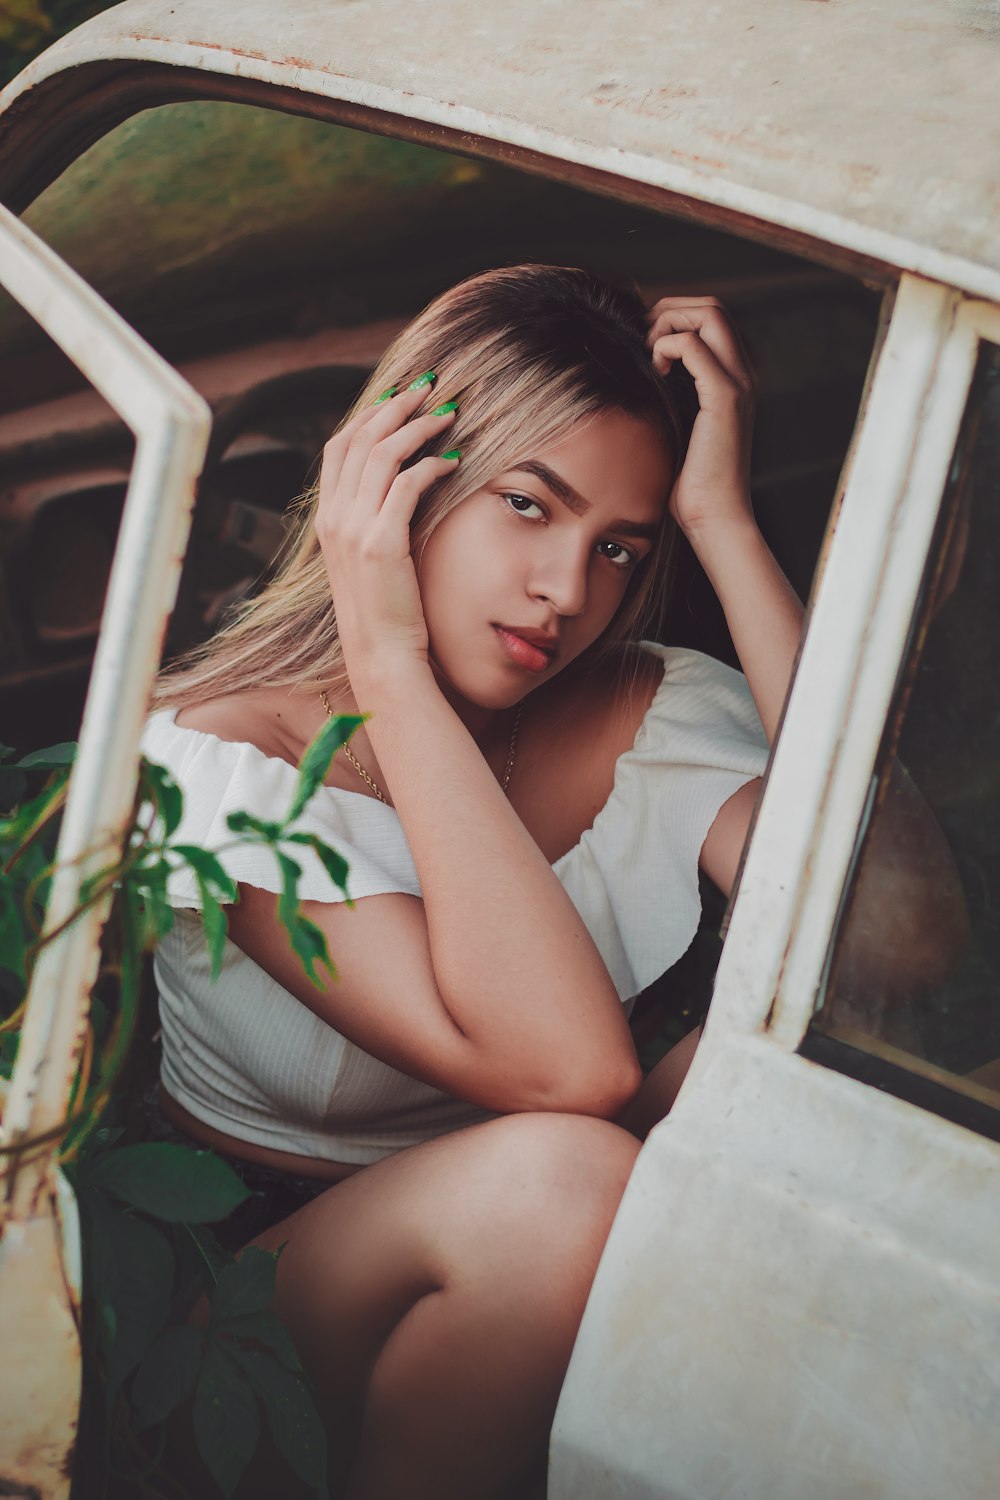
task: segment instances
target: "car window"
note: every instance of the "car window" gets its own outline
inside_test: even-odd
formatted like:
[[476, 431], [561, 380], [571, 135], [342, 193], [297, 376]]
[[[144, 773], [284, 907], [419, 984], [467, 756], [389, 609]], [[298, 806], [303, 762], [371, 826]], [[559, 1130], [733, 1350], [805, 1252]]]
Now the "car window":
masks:
[[[1000, 685], [995, 665], [1000, 626], [1000, 346], [983, 342], [950, 472], [942, 511], [862, 833], [828, 961], [827, 974], [805, 1051], [814, 1050], [817, 1037], [831, 1040], [885, 1067], [866, 1069], [843, 1052], [825, 1059], [940, 1111], [990, 1130], [988, 1111], [1000, 1110]], [[940, 848], [924, 847], [924, 869], [912, 865], [921, 840], [904, 822], [917, 804], [892, 762], [896, 756], [928, 805], [945, 838]], [[891, 908], [907, 881], [936, 883], [940, 900], [921, 899], [919, 927], [893, 922]], [[875, 871], [877, 838], [892, 823], [904, 848], [897, 871], [884, 863]], [[969, 925], [963, 934], [956, 930], [948, 862], [958, 878]]]
[[[879, 320], [880, 294], [849, 276], [818, 267], [780, 249], [497, 163], [248, 104], [198, 101], [145, 109], [84, 151], [26, 210], [25, 221], [173, 363], [214, 408], [213, 439], [167, 648], [171, 653], [210, 634], [228, 607], [262, 584], [282, 539], [282, 514], [310, 480], [324, 441], [397, 328], [444, 287], [487, 266], [527, 259], [582, 264], [600, 273], [637, 280], [648, 299], [675, 290], [715, 292], [732, 307], [751, 352], [760, 384], [753, 467], [754, 502], [762, 529], [797, 590], [807, 593], [855, 420]], [[26, 746], [75, 733], [128, 471], [128, 438], [99, 403], [88, 404], [73, 369], [0, 296], [0, 457], [10, 498], [0, 536], [0, 614], [7, 640], [0, 661], [0, 715], [17, 724]], [[667, 639], [735, 661], [722, 609], [689, 550], [679, 549]], [[59, 723], [51, 722], [51, 674], [59, 674]]]

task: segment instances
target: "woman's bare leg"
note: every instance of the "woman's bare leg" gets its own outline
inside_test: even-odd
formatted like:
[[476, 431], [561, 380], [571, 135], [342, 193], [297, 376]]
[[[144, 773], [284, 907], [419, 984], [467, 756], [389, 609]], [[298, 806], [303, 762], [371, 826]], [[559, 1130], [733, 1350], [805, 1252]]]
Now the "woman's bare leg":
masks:
[[337, 1186], [256, 1241], [271, 1248], [288, 1241], [279, 1263], [276, 1309], [290, 1327], [324, 1402], [360, 1411], [360, 1438], [345, 1493], [353, 1500], [493, 1500], [515, 1495], [543, 1457], [558, 1395], [593, 1275], [639, 1145], [629, 1134], [603, 1121], [564, 1115], [534, 1114], [504, 1117], [402, 1152]]
[[669, 1113], [686, 1076], [700, 1040], [702, 1027], [698, 1026], [690, 1032], [664, 1055], [645, 1078], [635, 1096], [617, 1118], [617, 1123], [643, 1140], [652, 1128]]

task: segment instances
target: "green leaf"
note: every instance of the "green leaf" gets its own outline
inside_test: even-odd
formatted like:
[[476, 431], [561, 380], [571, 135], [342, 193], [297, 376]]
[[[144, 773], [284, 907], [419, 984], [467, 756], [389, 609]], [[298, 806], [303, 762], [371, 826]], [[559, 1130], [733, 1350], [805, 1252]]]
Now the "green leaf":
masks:
[[180, 824], [183, 811], [183, 796], [181, 790], [167, 769], [147, 760], [142, 760], [140, 772], [144, 788], [148, 788], [150, 796], [163, 823], [165, 838], [169, 838]]
[[224, 1269], [234, 1263], [234, 1256], [221, 1245], [213, 1232], [205, 1226], [186, 1222], [182, 1227], [193, 1243], [198, 1255], [203, 1278], [206, 1282], [206, 1290], [210, 1292]]
[[316, 971], [316, 963], [323, 963], [332, 975], [336, 979], [336, 970], [330, 957], [326, 937], [318, 926], [301, 913], [298, 897], [298, 882], [301, 876], [301, 867], [285, 854], [275, 850], [282, 876], [283, 887], [278, 904], [278, 915], [288, 935], [293, 950], [299, 958], [310, 981], [318, 987], [322, 987], [322, 981]]
[[325, 1492], [327, 1461], [326, 1433], [311, 1394], [304, 1381], [269, 1355], [234, 1344], [228, 1347], [232, 1357], [249, 1378], [253, 1388], [264, 1404], [275, 1445], [293, 1472], [307, 1484]]
[[114, 1307], [109, 1303], [105, 1302], [100, 1304], [98, 1315], [98, 1324], [101, 1347], [106, 1367], [109, 1365], [117, 1333], [117, 1318]]
[[144, 952], [150, 949], [172, 930], [176, 919], [174, 910], [163, 894], [156, 890], [148, 890], [141, 895], [142, 921], [142, 944]]
[[171, 931], [175, 920], [174, 911], [168, 900], [168, 883], [171, 867], [163, 856], [151, 858], [150, 863], [139, 863], [126, 875], [126, 883], [140, 900], [137, 910], [140, 946], [144, 950], [150, 948], [161, 938]]
[[0, 1077], [8, 1079], [12, 1078], [20, 1040], [20, 1033], [16, 1031], [9, 1031], [0, 1036]]
[[166, 1328], [141, 1360], [133, 1379], [131, 1395], [136, 1414], [136, 1425], [139, 1430], [162, 1421], [194, 1391], [206, 1337], [202, 1330], [188, 1325]]
[[275, 1312], [270, 1308], [236, 1317], [227, 1318], [224, 1329], [226, 1334], [243, 1341], [249, 1340], [263, 1345], [288, 1369], [296, 1373], [302, 1373], [302, 1365], [294, 1342], [287, 1328]]
[[32, 770], [57, 770], [73, 764], [78, 747], [76, 742], [63, 742], [28, 754], [4, 769], [13, 769]]
[[224, 909], [200, 878], [198, 882], [202, 900], [201, 919], [210, 958], [210, 975], [213, 982], [217, 981], [221, 972], [224, 956], [227, 933], [227, 923]]
[[172, 845], [171, 852], [181, 857], [194, 871], [201, 899], [201, 917], [211, 961], [211, 976], [214, 981], [218, 979], [223, 962], [227, 929], [226, 918], [220, 900], [231, 902], [238, 899], [238, 885], [227, 873], [217, 856], [209, 851], [190, 845]]
[[291, 823], [298, 817], [325, 777], [335, 754], [350, 738], [357, 728], [364, 720], [363, 716], [349, 715], [331, 717], [307, 747], [299, 764], [299, 773], [296, 790], [285, 822]]
[[27, 976], [25, 960], [26, 955], [27, 939], [21, 914], [21, 904], [15, 891], [14, 884], [8, 877], [0, 874], [0, 966], [10, 971], [20, 980], [26, 982]]
[[28, 779], [22, 772], [0, 765], [0, 809], [7, 813], [15, 806], [21, 802], [26, 794], [28, 786]]
[[94, 1185], [143, 1211], [168, 1222], [217, 1223], [250, 1196], [237, 1174], [225, 1163], [211, 1153], [165, 1142], [148, 1142], [120, 1148], [108, 1153], [96, 1162], [90, 1175]]
[[111, 1012], [103, 1000], [97, 994], [92, 994], [90, 1004], [90, 1022], [95, 1041], [99, 1044], [107, 1036], [111, 1023]]
[[309, 980], [318, 988], [323, 988], [324, 981], [315, 968], [317, 964], [324, 965], [333, 981], [338, 978], [337, 970], [330, 955], [325, 935], [319, 927], [309, 919], [297, 913], [294, 918], [289, 918], [287, 928], [292, 948], [298, 957]]
[[232, 902], [238, 900], [238, 889], [236, 881], [229, 875], [216, 855], [209, 851], [193, 845], [178, 844], [170, 846], [171, 852], [182, 857], [194, 870], [197, 876], [207, 885], [212, 887], [221, 899]]
[[344, 857], [314, 834], [298, 832], [286, 835], [287, 841], [311, 847], [323, 864], [334, 884], [347, 895], [347, 879], [349, 867]]
[[193, 1422], [198, 1452], [225, 1496], [231, 1495], [256, 1447], [260, 1429], [259, 1411], [252, 1387], [236, 1365], [219, 1346], [217, 1341], [209, 1340], [196, 1385], [193, 1408]]
[[282, 890], [279, 896], [279, 917], [283, 922], [289, 914], [294, 914], [299, 906], [298, 883], [302, 874], [301, 866], [294, 860], [277, 849], [275, 852], [282, 878]]
[[174, 1258], [171, 1246], [160, 1231], [111, 1204], [89, 1185], [78, 1195], [86, 1228], [90, 1296], [99, 1307], [111, 1309], [102, 1315], [103, 1338], [107, 1353], [107, 1396], [110, 1405], [120, 1384], [142, 1358], [166, 1322], [169, 1314], [174, 1275]]
[[[0, 819], [0, 843], [10, 845], [16, 850], [37, 827], [56, 811], [63, 795], [67, 778], [64, 774], [55, 777], [49, 785], [35, 797], [13, 809], [9, 816]], [[21, 856], [15, 853], [10, 861], [15, 865]]]
[[283, 830], [283, 825], [276, 822], [258, 819], [246, 811], [241, 810], [227, 816], [227, 825], [231, 831], [242, 834], [256, 834], [267, 843], [273, 844], [280, 838]]
[[271, 1305], [275, 1292], [277, 1254], [252, 1245], [244, 1250], [238, 1260], [220, 1273], [211, 1300], [213, 1324], [265, 1310]]

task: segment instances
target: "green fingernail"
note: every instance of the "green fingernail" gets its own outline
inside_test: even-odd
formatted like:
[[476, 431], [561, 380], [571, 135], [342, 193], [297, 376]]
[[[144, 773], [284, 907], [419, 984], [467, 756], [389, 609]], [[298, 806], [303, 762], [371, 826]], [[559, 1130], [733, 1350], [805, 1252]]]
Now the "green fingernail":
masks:
[[458, 461], [461, 457], [461, 450], [456, 448], [457, 449], [450, 450], [442, 455], [442, 459], [450, 461]]
[[386, 389], [373, 403], [373, 405], [381, 404], [392, 397], [397, 393], [399, 388], [396, 384]]
[[428, 370], [423, 373], [412, 381], [408, 389], [413, 390], [419, 389], [432, 384], [436, 379], [436, 373], [432, 370]]
[[449, 400], [438, 407], [430, 414], [433, 416], [442, 416], [459, 410], [459, 404], [457, 400]]

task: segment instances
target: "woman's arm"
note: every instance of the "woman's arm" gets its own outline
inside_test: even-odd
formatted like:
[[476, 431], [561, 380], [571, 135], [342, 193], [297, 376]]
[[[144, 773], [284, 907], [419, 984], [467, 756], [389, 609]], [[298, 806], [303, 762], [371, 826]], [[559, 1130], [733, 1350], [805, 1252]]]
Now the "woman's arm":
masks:
[[[324, 457], [316, 525], [327, 568], [353, 694], [369, 717], [366, 731], [407, 838], [421, 882], [429, 964], [441, 1016], [453, 1033], [454, 1047], [518, 1108], [533, 1106], [613, 1115], [639, 1084], [638, 1063], [617, 993], [584, 923], [540, 850], [510, 805], [470, 733], [442, 694], [429, 661], [427, 636], [410, 548], [409, 527], [417, 499], [431, 481], [452, 470], [453, 463], [433, 457], [400, 472], [405, 459], [446, 428], [452, 417], [418, 416], [426, 391], [408, 391], [354, 421], [328, 444]], [[383, 962], [381, 944], [369, 954], [374, 969]]]
[[801, 637], [803, 609], [756, 526], [750, 499], [749, 467], [755, 397], [753, 380], [738, 334], [716, 298], [663, 298], [654, 309], [650, 336], [654, 366], [664, 374], [678, 358], [694, 379], [699, 406], [686, 457], [671, 498], [671, 511], [705, 571], [721, 603], [739, 660], [746, 676], [769, 741], [774, 739]]
[[429, 667], [381, 657], [351, 672], [357, 698], [371, 714], [366, 728], [405, 831], [420, 877], [431, 967], [443, 1007], [469, 1050], [480, 1056], [483, 1068], [514, 1083], [520, 1099], [528, 1088], [536, 1106], [612, 1115], [639, 1085], [639, 1070], [621, 1003], [585, 925], [537, 845], [515, 813], [471, 736], [443, 697]]
[[[700, 405], [687, 457], [671, 501], [673, 512], [717, 593], [768, 739], [773, 742], [789, 685], [802, 631], [803, 609], [758, 530], [749, 498], [749, 453], [754, 400], [753, 384], [739, 337], [716, 299], [672, 299], [656, 304], [650, 334], [654, 363], [664, 373], [679, 358], [695, 380]], [[938, 824], [901, 766], [895, 765], [882, 811], [871, 835], [849, 925], [844, 935], [843, 970], [859, 1000], [872, 987], [899, 1003], [942, 979], [967, 943], [968, 927], [958, 874]], [[756, 782], [735, 795], [721, 810], [702, 849], [702, 868], [728, 894], [735, 875], [756, 795]]]

